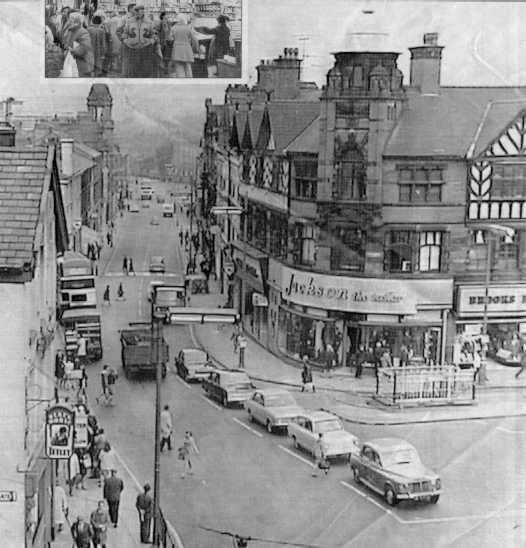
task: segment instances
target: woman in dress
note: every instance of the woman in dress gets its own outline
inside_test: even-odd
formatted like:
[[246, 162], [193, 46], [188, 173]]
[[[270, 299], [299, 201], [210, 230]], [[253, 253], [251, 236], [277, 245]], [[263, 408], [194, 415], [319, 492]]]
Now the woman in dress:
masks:
[[92, 76], [94, 64], [93, 50], [90, 36], [87, 30], [83, 27], [84, 19], [83, 15], [78, 12], [72, 12], [69, 18], [64, 40], [66, 49], [72, 54], [76, 61], [79, 77], [88, 77]]

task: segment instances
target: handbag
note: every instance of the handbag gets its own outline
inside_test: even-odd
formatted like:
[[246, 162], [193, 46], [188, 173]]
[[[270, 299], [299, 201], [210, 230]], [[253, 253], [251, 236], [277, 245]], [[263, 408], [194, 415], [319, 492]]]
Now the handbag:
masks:
[[87, 469], [91, 468], [92, 464], [91, 458], [89, 454], [86, 453], [83, 457], [83, 463], [86, 469]]
[[79, 75], [77, 64], [75, 59], [69, 50], [65, 58], [64, 63], [62, 70], [60, 74], [61, 77], [67, 77], [69, 78], [74, 77], [78, 77]]
[[319, 461], [318, 465], [319, 469], [324, 470], [329, 470], [330, 468], [330, 463], [326, 457], [322, 457]]

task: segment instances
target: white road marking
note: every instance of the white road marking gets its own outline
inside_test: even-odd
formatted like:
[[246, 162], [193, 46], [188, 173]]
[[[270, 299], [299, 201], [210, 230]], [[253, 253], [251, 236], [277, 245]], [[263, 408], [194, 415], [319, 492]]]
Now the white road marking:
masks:
[[185, 381], [177, 375], [176, 374], [176, 379], [179, 383], [183, 384], [186, 388], [190, 390], [192, 389], [190, 385]]
[[340, 481], [340, 484], [353, 491], [369, 501], [370, 502], [381, 509], [388, 514], [393, 516], [395, 519], [401, 523], [405, 522], [395, 514], [392, 510], [387, 508], [373, 498], [363, 493], [358, 489], [349, 483], [344, 481]]
[[[131, 478], [135, 485], [139, 493], [141, 493], [143, 488], [135, 475], [128, 466], [114, 447], [114, 452], [117, 459], [121, 465], [126, 471]], [[165, 521], [168, 529], [175, 542], [177, 548], [185, 548], [178, 533], [173, 525], [165, 518]]]
[[241, 426], [257, 436], [261, 438], [263, 435], [259, 432], [255, 430], [249, 426], [244, 423], [240, 420], [235, 417], [233, 417], [233, 421], [234, 421]]
[[278, 447], [285, 452], [313, 468], [315, 468], [315, 464], [310, 461], [299, 455], [295, 452], [288, 448], [278, 443]]
[[523, 433], [526, 431], [524, 430], [518, 430], [510, 429], [500, 426], [499, 426], [495, 429], [497, 430], [511, 434], [518, 434]]
[[219, 406], [210, 400], [209, 398], [202, 394], [200, 394], [200, 397], [205, 400], [208, 404], [219, 410], [222, 410], [222, 407]]

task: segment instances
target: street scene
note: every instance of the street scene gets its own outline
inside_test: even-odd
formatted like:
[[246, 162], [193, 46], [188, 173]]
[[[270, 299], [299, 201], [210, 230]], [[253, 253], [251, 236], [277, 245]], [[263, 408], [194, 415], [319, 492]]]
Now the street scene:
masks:
[[[269, 0], [268, 5], [251, 4], [248, 47], [250, 74], [247, 81], [181, 86], [86, 80], [72, 86], [32, 75], [0, 82], [0, 258], [1, 434], [0, 529], [6, 548], [130, 548], [148, 545], [172, 548], [297, 546], [307, 548], [395, 547], [518, 548], [526, 544], [526, 436], [526, 112], [525, 55], [518, 46], [523, 5], [428, 3], [335, 2], [331, 6]], [[197, 33], [204, 29], [195, 21], [210, 16], [230, 28], [237, 16], [222, 3], [131, 6], [156, 23], [188, 14]], [[1, 4], [0, 19], [13, 27], [21, 44], [39, 25], [40, 6], [22, 8]], [[96, 18], [122, 9], [99, 2], [71, 7], [65, 17], [92, 26]], [[67, 4], [49, 5], [45, 15], [53, 22]], [[12, 35], [0, 26], [0, 46], [11, 47]], [[113, 57], [99, 75], [119, 75]], [[16, 75], [17, 54], [3, 68], [6, 75]], [[120, 70], [133, 58], [120, 49]], [[470, 18], [474, 25], [461, 34], [458, 24]], [[15, 23], [25, 13], [29, 22], [22, 31]], [[160, 56], [155, 71], [171, 71]], [[500, 42], [495, 31], [506, 28], [509, 35]], [[506, 45], [509, 57], [495, 54]]]
[[84, 2], [69, 0], [59, 0], [46, 3], [45, 24], [45, 78], [100, 77], [123, 78], [241, 78], [241, 43], [242, 19], [241, 0], [222, 1], [196, 0], [192, 2], [148, 0], [141, 4], [137, 3], [122, 4], [113, 0], [95, 0]]

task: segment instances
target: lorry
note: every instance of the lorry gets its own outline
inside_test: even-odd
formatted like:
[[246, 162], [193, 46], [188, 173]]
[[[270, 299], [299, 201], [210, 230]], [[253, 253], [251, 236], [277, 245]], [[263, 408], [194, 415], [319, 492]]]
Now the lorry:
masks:
[[[152, 330], [146, 327], [141, 328], [128, 328], [120, 331], [121, 353], [121, 361], [126, 379], [138, 374], [156, 374], [157, 354], [156, 343], [152, 339]], [[159, 342], [159, 354], [158, 358], [161, 363], [161, 370], [162, 378], [165, 378], [167, 371], [167, 364], [169, 360], [169, 347], [163, 336]]]
[[101, 317], [100, 312], [97, 308], [80, 308], [76, 309], [69, 309], [64, 311], [61, 320], [64, 328], [65, 346], [67, 360], [75, 360], [77, 349], [77, 341], [80, 334], [86, 341], [87, 357], [91, 362], [101, 360], [103, 355]]
[[171, 280], [169, 285], [158, 285], [155, 289], [153, 296], [152, 294], [153, 304], [156, 312], [164, 315], [165, 323], [170, 323], [170, 315], [177, 312], [180, 308], [185, 306], [186, 302], [186, 287], [184, 278], [179, 275], [175, 275]]

